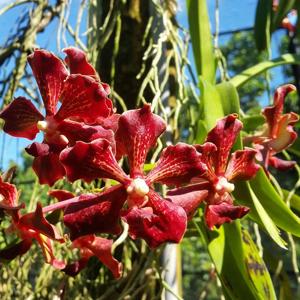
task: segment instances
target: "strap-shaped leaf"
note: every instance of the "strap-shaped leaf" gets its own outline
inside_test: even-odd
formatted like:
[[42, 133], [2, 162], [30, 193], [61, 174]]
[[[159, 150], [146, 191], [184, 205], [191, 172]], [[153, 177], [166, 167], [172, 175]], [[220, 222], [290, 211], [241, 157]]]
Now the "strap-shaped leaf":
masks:
[[237, 89], [253, 78], [259, 75], [269, 69], [279, 66], [283, 65], [290, 64], [300, 65], [300, 55], [285, 54], [273, 60], [272, 60], [259, 63], [245, 70], [232, 78], [230, 81]]
[[272, 219], [275, 224], [280, 228], [296, 236], [300, 237], [300, 220], [291, 210], [279, 195], [274, 188], [267, 177], [264, 171], [260, 169], [255, 178], [250, 181], [251, 188], [252, 188], [259, 201], [265, 210]]
[[216, 120], [223, 117], [224, 115], [222, 103], [220, 96], [217, 89], [215, 85], [212, 84], [208, 81], [201, 77], [199, 79], [199, 84], [201, 95], [200, 97], [203, 108], [203, 118], [206, 124], [208, 130], [212, 129], [215, 125], [216, 124]]
[[249, 274], [255, 286], [260, 292], [263, 296], [264, 299], [276, 299], [276, 296], [270, 275], [263, 260], [259, 254], [258, 249], [256, 245], [252, 239], [248, 231], [242, 230], [243, 247], [245, 255], [246, 261], [246, 267]]
[[256, 12], [254, 30], [254, 35], [257, 49], [260, 51], [266, 50], [270, 48], [270, 28], [271, 24], [272, 4], [272, 0], [259, 0], [256, 8]]
[[215, 83], [216, 63], [214, 53], [213, 51], [212, 38], [210, 27], [208, 11], [207, 7], [206, 0], [187, 0], [187, 7], [189, 26], [191, 37], [194, 56], [197, 70], [198, 76], [202, 76], [203, 78], [211, 83]]
[[244, 299], [250, 300], [255, 299], [276, 299], [274, 289], [268, 271], [259, 255], [258, 250], [247, 231], [241, 232], [240, 223], [238, 220], [230, 224], [224, 224], [220, 229], [212, 231], [208, 231], [203, 223], [195, 225], [207, 245], [209, 254], [214, 263], [219, 277], [222, 284], [224, 294], [226, 298], [231, 300]]

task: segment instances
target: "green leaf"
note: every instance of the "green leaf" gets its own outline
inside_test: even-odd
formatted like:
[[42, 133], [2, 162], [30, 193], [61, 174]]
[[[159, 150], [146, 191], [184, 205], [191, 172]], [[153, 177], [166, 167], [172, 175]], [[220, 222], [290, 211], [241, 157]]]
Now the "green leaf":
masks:
[[231, 82], [223, 82], [215, 86], [220, 96], [221, 101], [224, 115], [227, 115], [233, 113], [239, 113], [240, 108], [239, 97], [236, 89], [232, 84]]
[[[221, 281], [224, 293], [227, 297], [225, 298], [230, 300], [241, 299], [253, 300], [262, 299], [276, 299], [274, 291], [270, 277], [262, 259], [260, 259], [258, 250], [251, 239], [250, 235], [246, 233], [242, 235], [239, 220], [229, 224], [225, 224], [217, 230], [209, 231], [203, 223], [197, 223], [196, 227], [207, 245], [210, 256], [216, 267], [216, 270]], [[247, 237], [246, 242], [244, 237]]]
[[286, 0], [282, 1], [279, 1], [279, 3], [277, 11], [274, 13], [272, 21], [272, 31], [274, 31], [278, 28], [280, 27], [282, 20], [286, 17], [288, 13], [294, 6], [296, 1], [294, 0]]
[[285, 248], [285, 241], [281, 239], [278, 228], [276, 226], [258, 199], [248, 182], [242, 182], [244, 181], [235, 183], [235, 187], [234, 196], [238, 203], [246, 206], [250, 208], [250, 213], [247, 215], [252, 219], [264, 229], [270, 236], [280, 247]]
[[251, 197], [257, 212], [262, 222], [264, 228], [268, 233], [275, 243], [279, 245], [281, 248], [286, 249], [286, 242], [280, 237], [280, 233], [278, 229], [270, 217], [267, 213], [262, 205], [257, 198], [255, 194], [249, 185], [249, 183], [247, 183]]
[[199, 83], [201, 95], [200, 97], [203, 107], [203, 117], [206, 124], [208, 130], [212, 129], [216, 124], [216, 120], [224, 116], [224, 115], [221, 98], [215, 85], [213, 85], [203, 78], [199, 76]]
[[254, 36], [256, 44], [257, 49], [260, 51], [266, 50], [270, 48], [270, 27], [271, 23], [272, 5], [272, 0], [259, 0], [256, 9], [255, 21], [254, 30]]
[[211, 83], [215, 83], [216, 65], [215, 58], [213, 50], [212, 39], [206, 0], [187, 0], [187, 7], [189, 26], [193, 50], [198, 76], [202, 76], [206, 80]]
[[298, 156], [299, 158], [300, 156], [300, 138], [297, 138], [295, 142], [294, 141], [293, 145], [288, 148], [287, 151], [293, 154]]
[[267, 61], [266, 61], [259, 63], [245, 70], [232, 78], [230, 81], [237, 89], [253, 78], [264, 72], [269, 69], [279, 66], [289, 64], [294, 64], [299, 65], [300, 63], [300, 55], [285, 54], [273, 60]]
[[194, 143], [197, 144], [202, 144], [204, 142], [208, 132], [204, 121], [203, 120], [199, 120], [197, 123], [197, 127], [196, 132]]
[[264, 299], [276, 299], [276, 296], [271, 278], [267, 268], [263, 260], [259, 254], [258, 248], [252, 239], [248, 231], [242, 230], [243, 247], [245, 255], [246, 267], [249, 274], [255, 286], [260, 292], [263, 296]]
[[261, 115], [253, 115], [251, 116], [245, 116], [242, 120], [244, 127], [243, 125], [243, 130], [247, 132], [253, 131], [258, 129], [257, 128], [265, 123], [265, 118]]
[[296, 236], [300, 237], [300, 220], [291, 210], [283, 200], [278, 194], [270, 182], [265, 173], [261, 168], [255, 177], [250, 182], [251, 187], [255, 193], [261, 204], [276, 225], [280, 228]]
[[[293, 194], [291, 198], [290, 199], [290, 207], [295, 210], [299, 213], [300, 213], [300, 196], [296, 194]], [[282, 190], [283, 194], [285, 198], [286, 199], [289, 195], [290, 191], [283, 189]]]

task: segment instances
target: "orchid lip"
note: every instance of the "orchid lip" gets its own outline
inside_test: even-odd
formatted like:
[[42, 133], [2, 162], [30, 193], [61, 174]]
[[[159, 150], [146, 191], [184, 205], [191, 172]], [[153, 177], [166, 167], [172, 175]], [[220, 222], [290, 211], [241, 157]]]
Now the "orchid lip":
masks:
[[230, 193], [234, 191], [235, 187], [234, 184], [230, 183], [225, 177], [220, 177], [218, 180], [218, 181], [215, 186], [215, 188], [218, 193], [222, 193], [226, 192]]
[[134, 194], [138, 196], [142, 197], [146, 196], [149, 192], [149, 187], [145, 181], [141, 178], [137, 178], [133, 179], [129, 186], [128, 186], [126, 190], [128, 194]]

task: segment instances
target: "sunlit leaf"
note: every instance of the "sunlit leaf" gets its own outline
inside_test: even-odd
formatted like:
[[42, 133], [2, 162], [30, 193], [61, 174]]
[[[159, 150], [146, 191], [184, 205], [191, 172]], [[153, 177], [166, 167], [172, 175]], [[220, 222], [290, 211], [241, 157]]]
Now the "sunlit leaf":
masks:
[[193, 50], [198, 76], [202, 76], [206, 80], [211, 83], [215, 82], [216, 65], [212, 42], [212, 37], [210, 27], [208, 11], [207, 7], [206, 0], [187, 0], [187, 7], [189, 26], [191, 37]]

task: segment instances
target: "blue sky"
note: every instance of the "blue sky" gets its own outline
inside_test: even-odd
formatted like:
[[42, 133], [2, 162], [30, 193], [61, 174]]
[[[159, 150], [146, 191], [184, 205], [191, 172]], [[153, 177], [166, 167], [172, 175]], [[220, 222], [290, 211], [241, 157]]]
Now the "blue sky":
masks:
[[[219, 24], [221, 32], [226, 31], [234, 30], [242, 28], [252, 27], [254, 22], [255, 15], [255, 11], [257, 0], [220, 0], [220, 13]], [[12, 138], [7, 135], [5, 135], [1, 131], [0, 136], [0, 163], [2, 163], [5, 169], [8, 165], [10, 160], [16, 161], [20, 160], [20, 153], [30, 142], [29, 140]], [[5, 41], [9, 32], [13, 28], [15, 31], [14, 25], [17, 19], [21, 17], [24, 11], [24, 6], [20, 6], [0, 17], [0, 26], [1, 30], [0, 41], [0, 48]], [[55, 20], [45, 31], [45, 32], [39, 35], [38, 42], [39, 46], [53, 51], [58, 52], [56, 39], [58, 24], [58, 20]], [[178, 20], [181, 25], [186, 28], [188, 27], [184, 0], [179, 0], [179, 5]], [[208, 0], [208, 5], [212, 29], [214, 32], [215, 28], [215, 0]], [[273, 57], [277, 57], [278, 53], [277, 46], [283, 33], [281, 30], [273, 36], [272, 51]], [[70, 21], [74, 26], [76, 19], [79, 0], [73, 0], [73, 4], [70, 13]], [[273, 82], [274, 86], [283, 83], [280, 74], [279, 70], [275, 71], [275, 82]], [[0, 11], [5, 3], [14, 2], [10, 0], [0, 0]], [[222, 36], [219, 41], [221, 44], [226, 42], [230, 36]], [[62, 43], [61, 44], [61, 48], [68, 46]], [[84, 30], [84, 24], [82, 24], [82, 30]], [[67, 43], [69, 43], [71, 39], [67, 39]], [[4, 72], [3, 68], [0, 72]], [[6, 148], [2, 148], [4, 144]], [[189, 58], [193, 61], [192, 57]]]

